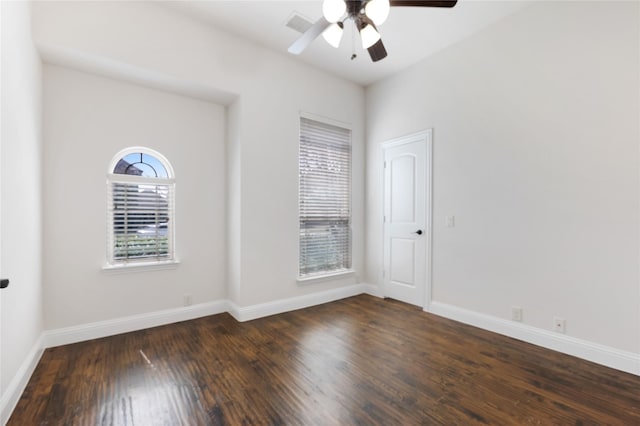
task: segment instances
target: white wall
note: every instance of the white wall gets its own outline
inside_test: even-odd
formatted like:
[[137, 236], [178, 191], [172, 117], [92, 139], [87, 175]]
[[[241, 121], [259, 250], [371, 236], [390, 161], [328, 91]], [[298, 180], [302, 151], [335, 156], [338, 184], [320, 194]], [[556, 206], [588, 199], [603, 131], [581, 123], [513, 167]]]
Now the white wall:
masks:
[[[567, 335], [640, 354], [639, 229], [639, 116], [640, 40], [637, 2], [543, 2], [520, 12], [397, 75], [367, 88], [367, 280], [377, 282], [382, 263], [380, 142], [427, 128], [434, 128], [433, 224], [433, 301], [509, 320], [511, 305], [523, 306], [525, 324], [550, 331], [554, 315], [565, 317]], [[445, 228], [446, 215], [456, 215], [456, 228]]]
[[[107, 58], [111, 63], [151, 71], [216, 91], [238, 95], [229, 107], [226, 132], [228, 162], [226, 196], [219, 199], [220, 206], [227, 211], [227, 259], [228, 297], [239, 306], [246, 306], [338, 288], [358, 281], [364, 265], [364, 90], [358, 86], [301, 64], [283, 54], [278, 54], [176, 13], [160, 5], [140, 2], [39, 2], [34, 6], [35, 38], [46, 60], [54, 62], [64, 57], [73, 57], [76, 64]], [[302, 286], [296, 283], [298, 258], [297, 181], [298, 128], [300, 111], [311, 113], [353, 124], [353, 253], [355, 277]], [[89, 288], [104, 279], [96, 265], [97, 258], [82, 265], [74, 264], [75, 272], [59, 273], [48, 282], [49, 294], [55, 290], [57, 302], [46, 300], [46, 312], [58, 311], [56, 304], [67, 299], [79, 301], [86, 298], [73, 293], [85, 285], [83, 292], [90, 301], [100, 299]], [[115, 318], [126, 312], [145, 312], [158, 307], [150, 302], [132, 301], [131, 285], [125, 285], [114, 297], [126, 307], [108, 304], [90, 316], [75, 312], [65, 314], [66, 321], [47, 321], [47, 328], [73, 323], [81, 324], [93, 318]], [[56, 230], [64, 216], [60, 213], [45, 224], [47, 258], [54, 256], [58, 246], [67, 247], [63, 235]], [[85, 225], [98, 245], [102, 246], [103, 227], [93, 230], [97, 222]], [[182, 301], [155, 291], [150, 298], [164, 298], [164, 305]], [[112, 107], [120, 107], [122, 100], [113, 95], [107, 103]], [[47, 134], [60, 121], [47, 118]], [[73, 275], [73, 286], [65, 282], [69, 274]], [[62, 171], [53, 170], [52, 174], [62, 178]], [[66, 95], [58, 91], [55, 100]], [[55, 268], [47, 259], [47, 269]], [[91, 277], [88, 285], [80, 280]], [[51, 93], [47, 105], [54, 99]]]
[[[159, 91], [51, 65], [44, 65], [44, 212], [44, 258], [45, 314], [47, 328], [58, 328], [183, 306], [183, 294], [191, 294], [194, 304], [226, 298], [225, 189], [225, 107], [208, 102]], [[106, 261], [106, 177], [109, 164], [117, 152], [131, 146], [145, 146], [160, 152], [170, 161], [176, 176], [176, 255], [180, 262], [176, 269], [146, 272], [111, 273], [101, 270]]]
[[9, 287], [0, 291], [0, 408], [1, 414], [0, 423], [4, 422], [15, 401], [13, 392], [21, 392], [21, 369], [28, 368], [29, 359], [37, 355], [38, 341], [42, 330], [41, 238], [41, 64], [31, 38], [30, 5], [25, 2], [1, 2], [2, 52], [2, 108], [0, 200], [1, 207], [0, 250], [0, 272], [3, 278], [8, 278], [12, 281]]

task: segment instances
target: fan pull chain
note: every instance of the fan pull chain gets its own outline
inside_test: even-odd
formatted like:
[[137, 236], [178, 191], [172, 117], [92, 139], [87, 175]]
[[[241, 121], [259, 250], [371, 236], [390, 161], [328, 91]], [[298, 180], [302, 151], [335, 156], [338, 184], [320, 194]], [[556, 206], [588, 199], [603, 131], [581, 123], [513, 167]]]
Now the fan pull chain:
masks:
[[354, 60], [357, 58], [357, 54], [355, 52], [355, 32], [352, 28], [351, 32], [352, 40], [351, 39], [352, 49], [352, 54], [350, 59], [353, 61]]

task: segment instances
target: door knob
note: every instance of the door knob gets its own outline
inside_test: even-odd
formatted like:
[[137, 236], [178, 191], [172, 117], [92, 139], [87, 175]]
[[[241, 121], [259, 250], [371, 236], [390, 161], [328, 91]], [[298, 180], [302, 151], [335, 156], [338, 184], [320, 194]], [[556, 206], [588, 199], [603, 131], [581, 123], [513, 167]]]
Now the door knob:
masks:
[[0, 289], [2, 289], [6, 288], [9, 284], [9, 279], [1, 279], [0, 282]]
[[415, 231], [415, 234], [422, 235], [423, 231], [419, 229], [420, 230]]

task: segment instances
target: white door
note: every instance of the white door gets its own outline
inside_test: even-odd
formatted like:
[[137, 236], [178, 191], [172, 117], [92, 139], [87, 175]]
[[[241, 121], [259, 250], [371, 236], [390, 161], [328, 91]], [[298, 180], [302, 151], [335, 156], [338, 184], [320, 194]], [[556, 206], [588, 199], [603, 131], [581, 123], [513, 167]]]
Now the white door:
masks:
[[[2, 145], [2, 141], [4, 137], [0, 137], [0, 281], [0, 294], [1, 294], [2, 290], [1, 287], [6, 287], [8, 284], [8, 282], [4, 280], [2, 265], [2, 246], [1, 242], [3, 241], [1, 236], [2, 228], [2, 196], [1, 192], [2, 188], [1, 159], [1, 154], [3, 151]], [[1, 328], [2, 320], [2, 296], [0, 295], [0, 346], [1, 348], [2, 344], [2, 326]], [[5, 118], [5, 114], [2, 114], [2, 120], [6, 119]], [[1, 365], [1, 358], [0, 360], [0, 367]], [[3, 107], [5, 104], [3, 101]], [[4, 131], [2, 135], [4, 136]], [[1, 12], [0, 15], [1, 18]]]
[[430, 222], [431, 130], [383, 143], [384, 163], [384, 267], [383, 275], [384, 296], [422, 307], [426, 307], [429, 302], [430, 294], [428, 286], [431, 232]]

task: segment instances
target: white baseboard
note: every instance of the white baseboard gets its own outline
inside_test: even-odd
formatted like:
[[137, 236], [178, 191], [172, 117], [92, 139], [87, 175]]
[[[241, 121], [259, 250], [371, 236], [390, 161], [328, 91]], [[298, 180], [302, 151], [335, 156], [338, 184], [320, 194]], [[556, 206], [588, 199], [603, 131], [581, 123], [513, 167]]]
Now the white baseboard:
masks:
[[365, 293], [366, 288], [366, 284], [355, 284], [348, 286], [329, 290], [265, 303], [243, 307], [238, 306], [232, 302], [229, 302], [230, 306], [229, 313], [237, 320], [242, 322], [277, 314], [296, 310], [358, 295]]
[[546, 330], [480, 313], [438, 302], [433, 302], [425, 311], [447, 318], [530, 343], [553, 350], [587, 360], [619, 370], [640, 376], [640, 354], [624, 351], [614, 348]]
[[44, 351], [43, 347], [42, 336], [35, 343], [22, 364], [19, 368], [0, 399], [0, 424], [5, 425], [9, 419], [28, 383]]
[[230, 313], [235, 319], [241, 322], [321, 304], [365, 293], [365, 284], [356, 284], [321, 292], [244, 307], [240, 307], [231, 301], [224, 300], [125, 317], [64, 328], [45, 331], [42, 338], [42, 346], [46, 348], [68, 344], [125, 333], [226, 312]]
[[45, 331], [43, 335], [43, 346], [47, 348], [115, 335], [173, 323], [221, 313], [229, 311], [229, 302], [225, 300], [212, 302], [142, 314], [70, 327]]

